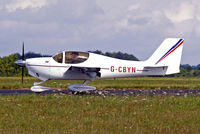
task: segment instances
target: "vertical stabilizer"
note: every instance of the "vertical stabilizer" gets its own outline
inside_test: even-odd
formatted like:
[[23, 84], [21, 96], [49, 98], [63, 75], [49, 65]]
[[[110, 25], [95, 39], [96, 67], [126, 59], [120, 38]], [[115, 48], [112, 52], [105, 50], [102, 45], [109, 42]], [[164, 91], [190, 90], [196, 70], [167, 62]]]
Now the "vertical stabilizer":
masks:
[[182, 52], [183, 47], [184, 39], [176, 38], [166, 38], [162, 43], [149, 59], [146, 61], [147, 65], [154, 66], [167, 66], [168, 68], [165, 74], [167, 75], [170, 74], [179, 73], [180, 71], [180, 64], [181, 60]]

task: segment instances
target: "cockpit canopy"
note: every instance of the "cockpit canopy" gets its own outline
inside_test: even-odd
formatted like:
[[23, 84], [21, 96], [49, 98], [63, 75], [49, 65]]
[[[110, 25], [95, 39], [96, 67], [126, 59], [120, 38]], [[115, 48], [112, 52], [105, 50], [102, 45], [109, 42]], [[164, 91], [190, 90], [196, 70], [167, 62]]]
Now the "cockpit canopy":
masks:
[[54, 56], [53, 57], [54, 60], [59, 63], [74, 64], [81, 63], [85, 61], [89, 58], [89, 53], [83, 52], [77, 52], [73, 51], [75, 52], [66, 52], [60, 53]]
[[54, 56], [53, 57], [54, 60], [59, 63], [63, 63], [63, 53], [60, 53]]

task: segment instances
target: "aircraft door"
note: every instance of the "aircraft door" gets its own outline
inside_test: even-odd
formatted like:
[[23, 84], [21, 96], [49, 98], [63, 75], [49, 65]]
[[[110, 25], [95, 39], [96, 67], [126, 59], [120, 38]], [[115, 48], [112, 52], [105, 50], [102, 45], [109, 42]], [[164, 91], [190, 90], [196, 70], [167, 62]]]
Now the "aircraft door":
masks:
[[50, 66], [49, 64], [50, 70], [50, 79], [64, 79], [64, 76], [63, 78], [65, 71], [66, 73], [66, 68], [64, 62], [64, 56], [65, 56], [64, 52], [58, 54], [54, 56], [53, 57], [51, 61], [50, 62]]

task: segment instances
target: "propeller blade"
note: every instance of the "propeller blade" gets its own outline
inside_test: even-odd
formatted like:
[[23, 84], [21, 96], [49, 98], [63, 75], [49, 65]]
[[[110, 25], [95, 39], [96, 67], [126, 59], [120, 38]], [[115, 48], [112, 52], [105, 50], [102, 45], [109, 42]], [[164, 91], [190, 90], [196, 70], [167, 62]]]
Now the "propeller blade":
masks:
[[24, 43], [23, 41], [22, 52], [22, 60], [25, 60], [24, 53]]

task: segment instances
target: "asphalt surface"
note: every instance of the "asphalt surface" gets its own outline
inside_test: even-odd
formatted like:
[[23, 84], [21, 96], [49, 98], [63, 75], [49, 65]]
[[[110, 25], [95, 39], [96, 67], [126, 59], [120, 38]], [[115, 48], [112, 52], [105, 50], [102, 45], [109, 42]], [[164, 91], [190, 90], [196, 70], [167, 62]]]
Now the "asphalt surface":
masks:
[[198, 89], [190, 90], [192, 89], [161, 89], [159, 90], [145, 89], [140, 90], [138, 89], [117, 90], [112, 89], [104, 90], [98, 90], [86, 92], [74, 92], [67, 90], [53, 90], [47, 91], [40, 93], [35, 93], [30, 90], [16, 90], [4, 89], [0, 89], [0, 95], [19, 95], [36, 94], [43, 95], [54, 94], [71, 95], [71, 94], [80, 95], [88, 95], [105, 96], [140, 96], [144, 95], [151, 96], [200, 96], [200, 90]]

